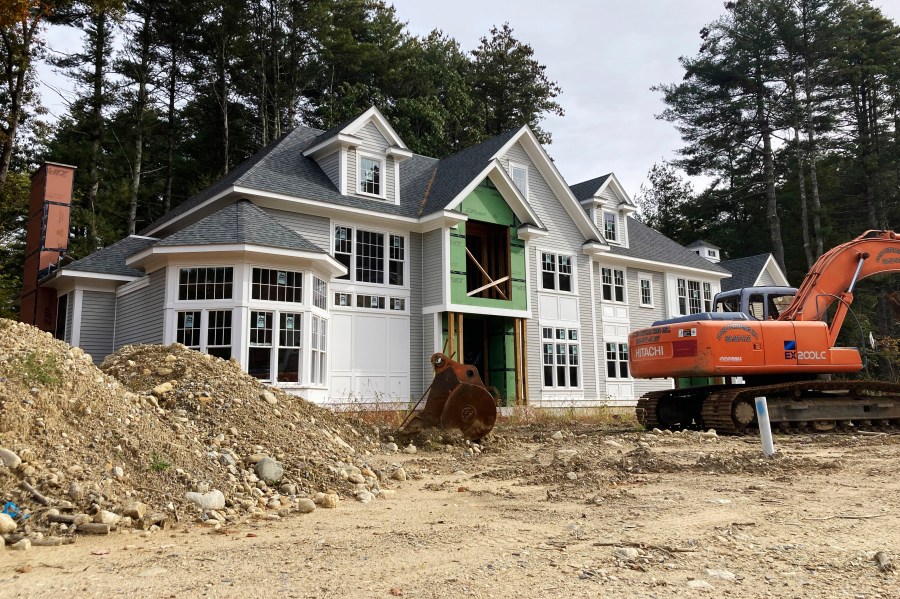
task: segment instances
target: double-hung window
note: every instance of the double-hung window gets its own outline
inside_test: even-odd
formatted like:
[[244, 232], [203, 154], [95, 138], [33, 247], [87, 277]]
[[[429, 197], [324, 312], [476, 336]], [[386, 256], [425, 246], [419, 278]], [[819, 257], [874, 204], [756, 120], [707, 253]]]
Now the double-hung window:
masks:
[[528, 195], [528, 170], [527, 166], [511, 162], [509, 162], [509, 168], [510, 176], [518, 189], [527, 200]]
[[368, 156], [360, 155], [358, 165], [358, 192], [363, 194], [384, 197], [384, 187], [382, 178], [384, 170], [384, 160]]
[[311, 358], [311, 370], [310, 383], [314, 385], [324, 385], [326, 380], [326, 355], [327, 337], [326, 333], [327, 321], [316, 316], [312, 316], [312, 329], [310, 354]]
[[195, 310], [177, 311], [176, 316], [176, 332], [175, 341], [184, 345], [189, 348], [204, 352], [228, 360], [232, 355], [232, 310]]
[[367, 283], [386, 284], [400, 286], [405, 285], [405, 237], [401, 235], [389, 234], [344, 226], [336, 226], [334, 230], [334, 257], [347, 268], [349, 273], [339, 279]]
[[628, 347], [627, 343], [619, 343], [609, 342], [605, 344], [606, 346], [607, 379], [629, 379], [628, 360]]
[[573, 265], [572, 264], [573, 258], [569, 256], [543, 252], [541, 261], [542, 267], [542, 288], [546, 290], [555, 290], [569, 292], [573, 291], [572, 280]]
[[580, 384], [580, 364], [578, 330], [552, 327], [542, 327], [542, 338], [543, 354], [542, 358], [543, 374], [543, 387], [548, 388], [578, 388]]
[[713, 297], [711, 288], [711, 284], [708, 282], [703, 282], [703, 310], [706, 312], [712, 312], [712, 303]]
[[601, 268], [602, 299], [606, 301], [625, 302], [625, 275], [623, 270], [608, 268]]
[[640, 307], [653, 307], [653, 302], [652, 279], [650, 275], [644, 274], [639, 274]]
[[611, 212], [603, 211], [603, 232], [604, 236], [607, 241], [618, 242], [617, 229], [617, 215]]

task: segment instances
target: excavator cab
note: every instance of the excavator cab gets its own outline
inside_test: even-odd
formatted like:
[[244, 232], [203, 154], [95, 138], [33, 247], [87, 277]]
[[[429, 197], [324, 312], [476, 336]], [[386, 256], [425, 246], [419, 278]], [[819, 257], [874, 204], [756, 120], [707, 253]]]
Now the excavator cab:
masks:
[[721, 313], [742, 313], [756, 320], [777, 320], [783, 310], [789, 306], [798, 289], [791, 287], [768, 286], [737, 289], [719, 293], [714, 297], [714, 311]]

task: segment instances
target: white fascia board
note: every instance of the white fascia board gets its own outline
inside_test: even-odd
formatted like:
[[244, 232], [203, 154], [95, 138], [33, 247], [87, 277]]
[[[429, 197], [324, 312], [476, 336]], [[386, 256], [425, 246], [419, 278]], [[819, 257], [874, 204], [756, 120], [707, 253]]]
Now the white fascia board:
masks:
[[411, 158], [413, 156], [413, 152], [407, 149], [396, 146], [389, 146], [386, 151], [387, 156], [393, 157], [395, 161], [399, 163]]
[[588, 241], [582, 244], [582, 250], [584, 254], [593, 257], [598, 257], [602, 255], [606, 255], [610, 248], [610, 246], [606, 243], [595, 241]]
[[377, 107], [373, 105], [367, 110], [344, 128], [340, 133], [354, 134], [365, 125], [369, 121], [373, 122], [378, 129], [391, 145], [406, 150], [407, 146]]
[[419, 225], [415, 228], [415, 232], [422, 233], [442, 228], [451, 228], [468, 221], [469, 217], [465, 214], [460, 212], [449, 210], [444, 210], [421, 218], [419, 221]]
[[342, 148], [357, 147], [363, 144], [364, 140], [355, 136], [343, 133], [339, 133], [304, 151], [302, 156], [310, 157], [317, 160]]
[[524, 241], [530, 241], [546, 237], [549, 233], [546, 229], [527, 224], [524, 224], [517, 228], [517, 236]]
[[673, 273], [677, 272], [681, 273], [699, 275], [712, 279], [716, 279], [729, 278], [731, 273], [714, 271], [692, 267], [638, 258], [630, 257], [607, 253], [594, 256], [597, 261], [610, 262], [614, 262], [626, 265], [634, 265], [647, 267], [651, 267], [658, 272]]
[[484, 178], [489, 177], [497, 188], [503, 198], [513, 211], [520, 221], [526, 223], [530, 222], [540, 227], [545, 228], [542, 222], [515, 185], [498, 160], [494, 159], [445, 207], [445, 211], [456, 209], [474, 190]]
[[532, 314], [530, 310], [520, 310], [486, 307], [462, 305], [450, 303], [444, 303], [444, 304], [429, 306], [422, 309], [423, 314], [437, 313], [451, 311], [456, 313], [482, 315], [495, 316], [502, 316], [514, 318], [532, 318]]
[[619, 181], [614, 173], [610, 172], [607, 178], [597, 191], [595, 195], [599, 196], [606, 188], [611, 186], [614, 192], [620, 199], [622, 203], [636, 208], [636, 206]]
[[159, 232], [167, 226], [184, 218], [190, 215], [235, 191], [236, 187], [232, 185], [212, 197], [188, 210], [175, 216], [171, 219], [160, 224], [156, 227], [148, 231], [148, 235]]
[[88, 280], [101, 281], [107, 281], [117, 283], [127, 283], [139, 279], [140, 277], [81, 271], [68, 271], [64, 269], [57, 271], [56, 276], [41, 285], [46, 287], [57, 288], [66, 283], [66, 279], [71, 280], [90, 281]]
[[768, 271], [778, 286], [790, 286], [784, 274], [771, 254], [770, 254], [763, 268], [759, 274], [753, 286], [758, 286], [760, 278], [762, 277], [762, 273]]
[[590, 219], [585, 211], [544, 149], [528, 126], [524, 126], [492, 157], [496, 159], [504, 155], [515, 143], [526, 141], [523, 146], [526, 152], [556, 195], [562, 205], [585, 239], [603, 239], [600, 231]]
[[131, 257], [138, 260], [154, 255], [201, 254], [239, 253], [248, 254], [260, 254], [301, 259], [320, 264], [333, 275], [340, 276], [347, 274], [346, 268], [333, 257], [325, 253], [269, 247], [253, 244], [206, 244], [200, 245], [160, 246], [148, 248], [149, 253], [145, 252]]

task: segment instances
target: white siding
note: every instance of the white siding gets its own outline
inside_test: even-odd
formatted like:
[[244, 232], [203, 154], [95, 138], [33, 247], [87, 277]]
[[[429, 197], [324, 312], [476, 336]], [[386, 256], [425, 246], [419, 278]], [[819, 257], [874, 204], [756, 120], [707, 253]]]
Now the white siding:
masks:
[[117, 298], [114, 350], [126, 345], [142, 343], [163, 344], [165, 283], [165, 269], [160, 269], [148, 275], [149, 283], [146, 287]]
[[354, 135], [363, 139], [364, 141], [362, 148], [365, 151], [381, 154], [385, 152], [389, 145], [387, 140], [381, 133], [375, 124], [370, 121], [364, 126], [357, 131]]
[[294, 212], [271, 209], [265, 209], [275, 220], [296, 232], [328, 253], [332, 253], [330, 246], [331, 241], [330, 220], [325, 217], [315, 216]]
[[[662, 272], [651, 272], [644, 270], [628, 269], [626, 274], [627, 278], [627, 292], [630, 302], [630, 331], [649, 327], [656, 321], [665, 319], [665, 297], [664, 284], [665, 278]], [[672, 388], [672, 379], [633, 379], [635, 401], [646, 392]], [[650, 276], [653, 308], [649, 308], [640, 306], [640, 295], [639, 278], [641, 274]], [[605, 365], [602, 372], [605, 373]]]
[[83, 350], [91, 355], [95, 364], [99, 364], [113, 349], [113, 330], [115, 319], [116, 298], [114, 292], [83, 291], [80, 338], [79, 345]]
[[755, 286], [774, 286], [778, 285], [778, 284], [768, 270], [764, 269], [760, 275], [758, 280]]
[[417, 400], [424, 391], [423, 372], [421, 366], [421, 356], [428, 351], [423, 346], [423, 333], [421, 313], [423, 288], [422, 281], [423, 276], [422, 259], [422, 235], [418, 233], [410, 233], [408, 250], [410, 279], [410, 293], [409, 306], [410, 316], [409, 355], [410, 363], [409, 367], [410, 377], [409, 390], [411, 397]]
[[369, 122], [354, 134], [364, 140], [363, 144], [358, 149], [350, 148], [347, 153], [347, 193], [378, 201], [378, 199], [363, 195], [358, 193], [359, 187], [359, 182], [357, 178], [358, 153], [374, 155], [384, 160], [384, 170], [382, 174], [382, 182], [384, 189], [384, 200], [393, 204], [395, 196], [395, 183], [394, 162], [393, 158], [387, 158], [385, 153], [390, 144], [373, 123]]

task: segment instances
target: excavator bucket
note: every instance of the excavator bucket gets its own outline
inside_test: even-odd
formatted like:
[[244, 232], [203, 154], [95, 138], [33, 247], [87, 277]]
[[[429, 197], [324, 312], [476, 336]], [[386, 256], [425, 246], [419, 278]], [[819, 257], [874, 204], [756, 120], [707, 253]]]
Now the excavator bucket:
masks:
[[477, 440], [488, 434], [493, 428], [497, 415], [496, 401], [485, 387], [475, 367], [457, 362], [442, 353], [435, 353], [430, 360], [435, 369], [434, 380], [429, 390], [424, 408], [420, 411], [413, 413], [399, 429], [397, 433], [414, 434], [426, 428], [438, 427], [446, 429], [458, 428], [466, 439]]

